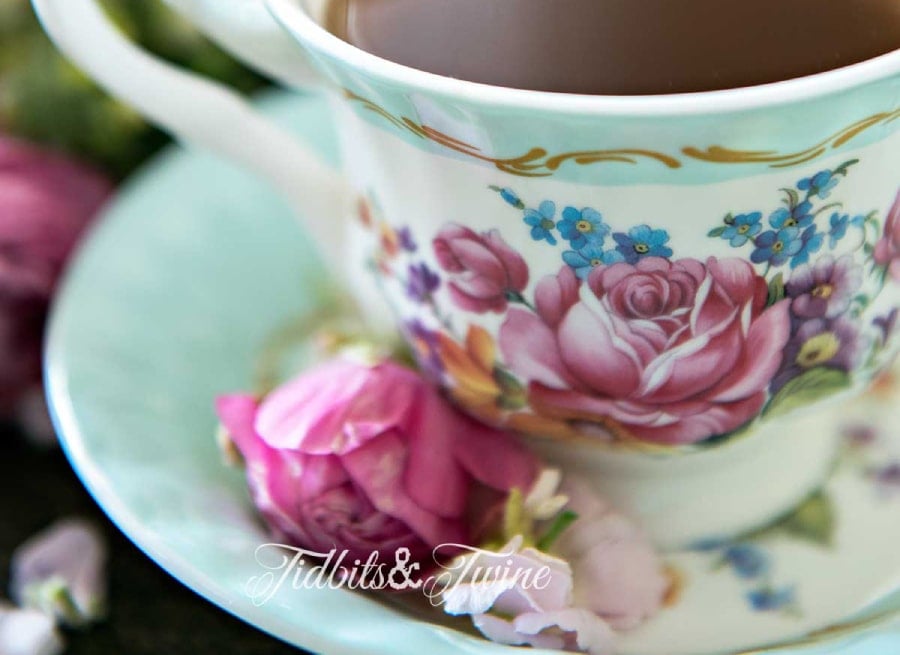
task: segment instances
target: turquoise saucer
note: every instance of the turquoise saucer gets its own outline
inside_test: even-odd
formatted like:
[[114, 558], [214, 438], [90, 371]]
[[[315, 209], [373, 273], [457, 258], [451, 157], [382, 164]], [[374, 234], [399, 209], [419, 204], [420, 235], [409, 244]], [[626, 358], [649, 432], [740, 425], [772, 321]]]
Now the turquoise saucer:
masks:
[[[224, 466], [214, 441], [213, 397], [221, 392], [252, 387], [260, 352], [277, 328], [316, 314], [329, 278], [288, 209], [263, 182], [204, 153], [172, 147], [125, 187], [84, 245], [58, 297], [49, 332], [46, 373], [51, 405], [64, 447], [80, 477], [114, 522], [161, 567], [211, 602], [288, 643], [323, 653], [363, 655], [509, 655], [522, 652], [414, 617], [375, 598], [338, 590], [294, 589], [286, 586], [266, 604], [255, 606], [246, 592], [247, 581], [261, 573], [253, 552], [267, 538], [254, 516], [241, 472]], [[883, 605], [847, 622], [859, 628], [832, 631], [773, 649], [779, 653], [881, 655], [900, 652], [900, 634], [865, 632], [862, 626], [884, 625], [880, 612], [897, 608]], [[327, 104], [317, 98], [277, 95], [260, 103], [267, 113], [286, 124], [337, 166], [338, 156]], [[708, 621], [716, 621], [716, 607], [710, 607]]]

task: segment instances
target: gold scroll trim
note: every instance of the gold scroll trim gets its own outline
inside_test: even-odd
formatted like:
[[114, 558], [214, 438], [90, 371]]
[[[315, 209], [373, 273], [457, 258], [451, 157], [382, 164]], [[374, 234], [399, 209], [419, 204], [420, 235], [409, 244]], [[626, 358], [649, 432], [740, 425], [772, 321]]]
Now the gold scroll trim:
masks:
[[641, 158], [654, 160], [671, 169], [676, 169], [682, 166], [679, 160], [663, 153], [641, 149], [589, 150], [570, 152], [552, 155], [543, 147], [534, 147], [524, 154], [517, 157], [507, 158], [495, 158], [488, 155], [475, 146], [454, 138], [426, 125], [418, 123], [407, 117], [399, 117], [392, 114], [382, 107], [371, 101], [345, 89], [345, 94], [347, 98], [362, 105], [363, 108], [380, 116], [395, 126], [417, 136], [478, 160], [492, 164], [501, 171], [523, 177], [544, 177], [553, 175], [565, 162], [571, 161], [578, 165], [587, 165], [599, 163], [616, 163], [637, 164]]
[[816, 159], [828, 151], [837, 149], [873, 127], [890, 123], [900, 117], [900, 108], [891, 111], [881, 112], [856, 122], [817, 144], [803, 151], [785, 154], [773, 150], [763, 151], [736, 150], [716, 145], [703, 150], [693, 147], [686, 147], [681, 151], [688, 157], [710, 163], [725, 164], [740, 164], [761, 163], [768, 164], [773, 168], [789, 168]]

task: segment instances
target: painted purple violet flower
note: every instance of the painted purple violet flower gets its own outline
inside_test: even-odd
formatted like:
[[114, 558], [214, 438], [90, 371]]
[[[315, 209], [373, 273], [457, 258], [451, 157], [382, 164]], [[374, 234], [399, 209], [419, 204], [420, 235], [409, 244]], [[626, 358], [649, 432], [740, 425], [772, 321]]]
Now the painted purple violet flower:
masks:
[[774, 379], [771, 391], [776, 392], [792, 379], [815, 367], [826, 367], [847, 372], [855, 370], [859, 364], [865, 351], [864, 342], [860, 334], [859, 327], [851, 320], [845, 317], [839, 317], [833, 320], [821, 319], [812, 319], [802, 324], [785, 348], [782, 367]]
[[886, 315], [878, 317], [873, 321], [874, 325], [878, 328], [880, 332], [881, 342], [884, 346], [888, 343], [896, 330], [898, 314], [898, 309], [894, 308]]
[[409, 341], [412, 345], [415, 358], [422, 372], [430, 379], [438, 381], [442, 380], [445, 369], [440, 354], [440, 342], [439, 333], [430, 329], [419, 320], [406, 321], [404, 328]]
[[423, 303], [428, 301], [432, 295], [440, 286], [440, 277], [425, 263], [418, 263], [409, 265], [406, 290], [408, 297], [415, 302]]
[[834, 319], [847, 311], [854, 296], [861, 287], [864, 273], [849, 254], [836, 260], [830, 254], [822, 257], [814, 263], [801, 266], [795, 270], [785, 288], [788, 297], [792, 299], [791, 309], [794, 315], [802, 319], [817, 318]]
[[417, 251], [418, 245], [413, 236], [411, 230], [407, 225], [397, 230], [397, 236], [400, 247], [407, 252], [413, 253]]

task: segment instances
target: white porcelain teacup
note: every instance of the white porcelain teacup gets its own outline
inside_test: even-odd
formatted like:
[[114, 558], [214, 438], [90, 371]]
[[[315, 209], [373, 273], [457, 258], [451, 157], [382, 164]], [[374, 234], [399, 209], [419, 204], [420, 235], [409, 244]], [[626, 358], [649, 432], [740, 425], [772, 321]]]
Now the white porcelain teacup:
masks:
[[224, 90], [151, 59], [115, 34], [92, 0], [34, 0], [53, 39], [102, 83], [177, 135], [217, 149], [267, 175], [291, 198], [337, 271], [364, 297], [374, 280], [427, 373], [463, 408], [486, 421], [520, 430], [551, 460], [588, 474], [602, 491], [641, 519], [659, 544], [672, 547], [753, 528], [788, 510], [824, 480], [836, 449], [833, 414], [820, 401], [860, 389], [893, 358], [900, 262], [900, 51], [829, 73], [751, 88], [684, 95], [624, 97], [566, 95], [491, 87], [424, 73], [371, 56], [328, 33], [319, 23], [322, 3], [287, 0], [173, 0], [173, 4], [233, 51], [294, 87], [309, 83], [311, 62], [333, 94], [346, 166], [336, 173]]

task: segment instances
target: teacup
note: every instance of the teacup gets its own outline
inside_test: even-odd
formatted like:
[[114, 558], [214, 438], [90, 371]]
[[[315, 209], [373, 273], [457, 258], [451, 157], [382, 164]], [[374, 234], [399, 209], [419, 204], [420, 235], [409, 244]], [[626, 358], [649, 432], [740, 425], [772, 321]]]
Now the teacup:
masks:
[[835, 398], [860, 391], [894, 358], [900, 268], [900, 51], [832, 72], [764, 86], [686, 95], [623, 97], [565, 95], [491, 87], [424, 73], [372, 56], [336, 38], [320, 26], [322, 2], [268, 0], [264, 3], [295, 45], [263, 18], [261, 2], [176, 0], [196, 20], [252, 59], [263, 53], [248, 44], [265, 42], [269, 69], [296, 86], [307, 81], [310, 60], [334, 93], [345, 164], [340, 174], [326, 169], [309, 153], [222, 90], [149, 59], [111, 30], [92, 0], [34, 0], [51, 37], [101, 82], [178, 135], [216, 148], [268, 174], [291, 198], [333, 265], [365, 300], [373, 280], [425, 371], [460, 407], [487, 422], [520, 431], [550, 460], [585, 474], [614, 501], [641, 519], [658, 544], [672, 548], [757, 527], [789, 509], [823, 482], [837, 449]]

